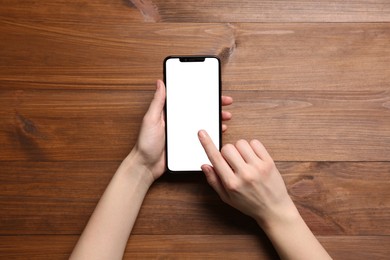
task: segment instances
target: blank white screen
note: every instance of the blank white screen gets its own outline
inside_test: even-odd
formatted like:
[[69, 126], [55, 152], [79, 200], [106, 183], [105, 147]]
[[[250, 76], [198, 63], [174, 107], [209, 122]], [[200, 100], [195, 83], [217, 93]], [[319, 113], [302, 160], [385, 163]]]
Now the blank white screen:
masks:
[[182, 62], [177, 58], [171, 58], [166, 61], [166, 76], [167, 98], [166, 102], [167, 124], [167, 147], [168, 169], [172, 171], [197, 171], [201, 170], [201, 164], [211, 164], [198, 139], [197, 132], [202, 129], [206, 130], [212, 139], [215, 145], [219, 148], [220, 136], [220, 111], [219, 104], [220, 100], [219, 91], [219, 64], [217, 58], [207, 58], [202, 62]]

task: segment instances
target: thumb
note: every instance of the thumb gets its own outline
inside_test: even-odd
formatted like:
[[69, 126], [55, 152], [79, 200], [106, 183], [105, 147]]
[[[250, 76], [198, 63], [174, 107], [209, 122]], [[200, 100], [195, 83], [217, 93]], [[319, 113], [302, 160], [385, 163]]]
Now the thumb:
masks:
[[164, 83], [160, 80], [157, 80], [156, 85], [156, 91], [146, 114], [151, 118], [157, 120], [159, 120], [161, 117], [165, 103], [165, 87]]

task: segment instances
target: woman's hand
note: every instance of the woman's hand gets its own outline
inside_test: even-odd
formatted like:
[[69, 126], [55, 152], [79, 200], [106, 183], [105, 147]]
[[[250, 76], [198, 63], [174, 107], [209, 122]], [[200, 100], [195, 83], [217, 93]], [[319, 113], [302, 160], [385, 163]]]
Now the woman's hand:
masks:
[[305, 223], [287, 192], [284, 182], [271, 157], [261, 143], [257, 140], [250, 141], [240, 140], [235, 145], [227, 144], [219, 152], [206, 132], [202, 130], [197, 134], [213, 166], [203, 164], [202, 168], [210, 185], [215, 189], [223, 201], [255, 219], [271, 240], [281, 259], [332, 259], [318, 241]]
[[140, 164], [145, 166], [151, 174], [152, 180], [154, 180], [161, 176], [165, 169], [165, 121], [164, 116], [165, 94], [165, 88], [164, 84], [161, 80], [157, 80], [155, 93], [148, 110], [144, 116], [136, 145], [133, 149], [136, 153], [141, 161]]
[[201, 130], [199, 133], [199, 138], [213, 166], [203, 164], [202, 169], [210, 185], [215, 189], [223, 201], [257, 220], [260, 225], [266, 225], [286, 214], [289, 210], [295, 212], [295, 207], [291, 199], [288, 194], [283, 180], [271, 157], [263, 145], [257, 140], [253, 140], [249, 142], [245, 140], [239, 140], [235, 145], [229, 144], [223, 146], [220, 153], [217, 149], [211, 139], [205, 131]]
[[[150, 173], [153, 180], [155, 180], [161, 176], [166, 169], [165, 160], [165, 122], [164, 109], [166, 93], [163, 81], [157, 79], [157, 88], [150, 106], [143, 119], [141, 128], [137, 143], [133, 150], [140, 163], [146, 167]], [[232, 104], [233, 101], [231, 97], [226, 96], [222, 96], [222, 106], [226, 106]], [[222, 121], [230, 120], [232, 116], [228, 111], [222, 111]], [[221, 130], [226, 131], [227, 127], [224, 123]]]

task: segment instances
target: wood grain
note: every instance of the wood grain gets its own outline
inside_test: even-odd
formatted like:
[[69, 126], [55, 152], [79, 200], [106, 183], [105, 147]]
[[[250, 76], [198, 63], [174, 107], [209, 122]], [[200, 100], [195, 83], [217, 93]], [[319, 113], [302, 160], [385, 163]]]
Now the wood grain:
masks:
[[[263, 237], [248, 235], [224, 236], [171, 236], [167, 241], [165, 236], [135, 236], [130, 240], [124, 257], [129, 259], [136, 258], [151, 258], [153, 259], [161, 257], [175, 258], [179, 259], [184, 258], [198, 259], [200, 258], [223, 259], [278, 259], [277, 254], [269, 246], [269, 242]], [[334, 259], [358, 259], [362, 258], [377, 259], [387, 259], [390, 252], [389, 248], [381, 245], [389, 245], [390, 241], [390, 236], [380, 237], [370, 236], [366, 237], [356, 236], [320, 236], [318, 238]]]
[[[220, 0], [214, 1], [198, 1], [194, 0], [177, 2], [172, 0], [168, 1], [164, 0], [146, 1], [154, 4], [156, 11], [159, 15], [156, 21], [175, 22], [377, 22], [390, 21], [390, 6], [389, 2], [384, 0], [368, 1], [355, 0], [349, 1], [335, 0], [337, 1], [324, 1], [297, 0], [291, 1], [286, 0], [278, 1], [250, 0], [245, 2]], [[140, 11], [146, 12], [149, 10], [141, 7]]]
[[92, 2], [84, 0], [43, 0], [38, 3], [34, 1], [26, 1], [14, 0], [3, 3], [0, 12], [0, 18], [4, 19], [23, 20], [31, 22], [46, 20], [63, 22], [92, 20], [98, 22], [102, 21], [155, 22], [195, 22], [199, 23], [210, 22], [255, 22], [259, 23], [270, 22], [349, 22], [390, 22], [390, 3], [385, 0], [356, 0], [344, 1], [340, 0], [330, 1], [322, 0], [318, 1], [302, 0], [286, 1], [245, 0], [245, 2], [228, 0], [206, 1], [200, 1], [190, 0], [186, 1], [160, 0], [97, 0]]
[[389, 74], [390, 62], [390, 26], [385, 23], [363, 24], [262, 24], [255, 23], [237, 24], [138, 24], [118, 23], [114, 25], [107, 23], [71, 23], [65, 24], [39, 23], [1, 22], [0, 27], [0, 57], [0, 80], [1, 88], [15, 87], [14, 83], [22, 83], [16, 87], [87, 89], [88, 88], [141, 90], [152, 89], [150, 83], [162, 77], [162, 63], [164, 58], [169, 55], [211, 54], [220, 56], [224, 65], [222, 73], [224, 90], [277, 90], [362, 91], [382, 91], [390, 89], [390, 78]]
[[[1, 3], [0, 14], [0, 257], [8, 259], [67, 259], [78, 237], [115, 170], [134, 144], [142, 118], [153, 94], [155, 80], [162, 77], [162, 60], [169, 55], [211, 54], [219, 56], [223, 64], [223, 89], [225, 94], [233, 96], [235, 103], [228, 109], [233, 113], [228, 132], [222, 137], [225, 143], [244, 138], [258, 138], [264, 143], [277, 163], [292, 197], [305, 220], [334, 259], [388, 259], [390, 244], [390, 35], [390, 2], [385, 0], [283, 1], [246, 1], [98, 0], [94, 1], [78, 0], [6, 0]], [[126, 250], [125, 259], [185, 258], [276, 259], [275, 250], [254, 221], [222, 203], [201, 175], [165, 176], [152, 186], [144, 202]]]
[[[223, 137], [223, 143], [233, 143], [241, 138], [250, 139], [257, 138], [264, 143], [276, 160], [291, 161], [388, 161], [390, 157], [390, 91], [282, 91], [224, 91], [224, 94], [231, 95], [236, 101], [229, 109], [234, 117], [228, 124], [229, 129]], [[103, 90], [45, 89], [33, 90], [29, 87], [24, 91], [21, 83], [21, 89], [0, 90], [0, 142], [2, 146], [0, 160], [54, 161], [63, 160], [122, 160], [134, 145], [138, 134], [141, 120], [153, 95], [151, 91], [129, 91], [133, 86], [128, 86], [128, 90]], [[155, 84], [150, 82], [150, 89]]]
[[[158, 258], [181, 259], [206, 259], [277, 259], [276, 255], [265, 238], [253, 235], [237, 235], [233, 236], [217, 235], [210, 236], [200, 235], [177, 235], [173, 236], [155, 235], [133, 235], [127, 246], [124, 259], [154, 259]], [[0, 237], [0, 254], [7, 259], [67, 259], [79, 236], [38, 236], [16, 236]], [[334, 259], [342, 259], [349, 260], [363, 258], [381, 260], [387, 259], [390, 252], [388, 247], [381, 245], [390, 243], [390, 238], [387, 236], [383, 237], [379, 236], [321, 236], [317, 238], [326, 248]]]
[[[71, 161], [69, 162], [37, 162], [25, 164], [18, 162], [0, 162], [0, 187], [0, 235], [33, 234], [79, 234], [83, 228], [110, 179], [120, 162], [81, 162]], [[281, 171], [289, 191], [304, 218], [312, 230], [318, 235], [390, 235], [390, 190], [388, 189], [390, 181], [390, 162], [353, 163], [339, 162], [280, 162], [276, 165]], [[134, 234], [175, 235], [195, 234], [200, 235], [213, 235], [262, 234], [254, 221], [223, 203], [201, 175], [178, 176], [166, 175], [152, 186], [145, 200], [134, 228]]]
[[4, 160], [34, 160], [41, 161], [77, 159], [86, 160], [102, 160], [123, 159], [130, 151], [136, 140], [141, 120], [154, 93], [149, 92], [113, 91], [98, 91], [94, 93], [89, 91], [78, 91], [56, 90], [50, 90], [1, 92], [0, 105], [3, 109], [0, 113], [2, 123], [0, 127], [0, 139], [2, 143], [2, 152], [0, 158]]
[[69, 22], [84, 22], [92, 21], [96, 23], [105, 22], [109, 21], [113, 24], [120, 21], [135, 22], [142, 22], [144, 19], [141, 12], [129, 1], [125, 0], [98, 0], [94, 1], [82, 0], [43, 0], [38, 2], [33, 0], [3, 0], [0, 9], [0, 21], [23, 21], [32, 24], [43, 21], [48, 22], [59, 22], [65, 24]]

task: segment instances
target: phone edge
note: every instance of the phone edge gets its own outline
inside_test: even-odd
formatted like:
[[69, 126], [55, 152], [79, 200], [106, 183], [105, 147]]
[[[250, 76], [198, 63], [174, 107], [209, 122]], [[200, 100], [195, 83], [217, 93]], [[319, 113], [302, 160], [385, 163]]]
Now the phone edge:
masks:
[[[219, 145], [218, 150], [220, 151], [222, 147], [222, 106], [221, 102], [222, 96], [222, 72], [221, 61], [219, 57], [214, 55], [169, 55], [164, 58], [163, 63], [163, 81], [166, 89], [167, 88], [166, 81], [166, 63], [169, 59], [174, 58], [215, 58], [218, 63], [219, 91], [218, 89], [219, 95], [218, 105], [219, 113]], [[165, 98], [164, 112], [165, 128], [165, 160], [166, 168], [167, 172], [171, 174], [190, 173], [199, 173], [203, 170], [195, 171], [177, 171], [169, 169], [168, 162], [168, 146], [167, 123], [167, 106], [166, 108], [167, 95]]]

